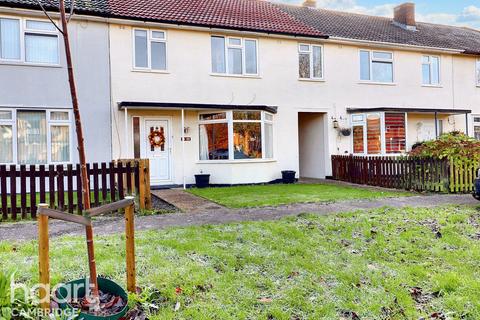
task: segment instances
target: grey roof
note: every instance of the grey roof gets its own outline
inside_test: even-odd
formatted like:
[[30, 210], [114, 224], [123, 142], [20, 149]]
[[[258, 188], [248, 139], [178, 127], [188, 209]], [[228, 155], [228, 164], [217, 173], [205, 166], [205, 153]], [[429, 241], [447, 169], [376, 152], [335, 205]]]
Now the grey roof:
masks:
[[[107, 16], [110, 11], [109, 0], [74, 0], [76, 12], [89, 15], [102, 16]], [[21, 8], [29, 9], [40, 10], [39, 3], [35, 0], [0, 0], [0, 6], [6, 7]], [[47, 10], [58, 11], [58, 0], [39, 0], [42, 4]], [[65, 0], [65, 6], [69, 9], [71, 0]]]
[[315, 28], [319, 31], [331, 37], [335, 37], [360, 40], [426, 47], [460, 50], [467, 54], [471, 54], [480, 55], [480, 31], [468, 28], [418, 22], [416, 31], [411, 31], [394, 24], [392, 18], [373, 16], [351, 13], [281, 4], [275, 4], [284, 11], [292, 15], [299, 20]]

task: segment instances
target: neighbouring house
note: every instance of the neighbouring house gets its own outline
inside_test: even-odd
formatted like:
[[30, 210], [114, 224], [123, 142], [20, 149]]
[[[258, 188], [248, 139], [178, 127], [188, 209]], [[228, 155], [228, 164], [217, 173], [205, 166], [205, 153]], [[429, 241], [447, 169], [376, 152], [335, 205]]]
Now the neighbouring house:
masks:
[[[90, 161], [132, 158], [150, 158], [152, 186], [164, 186], [194, 183], [194, 173], [211, 173], [211, 182], [217, 184], [261, 183], [279, 179], [281, 170], [294, 170], [302, 177], [322, 178], [331, 175], [330, 156], [335, 154], [394, 155], [405, 153], [416, 142], [434, 138], [444, 132], [460, 130], [480, 139], [480, 30], [416, 22], [414, 5], [409, 3], [398, 6], [392, 14], [394, 18], [376, 17], [314, 8], [314, 1], [306, 1], [303, 6], [284, 5], [260, 0], [76, 0], [77, 12], [72, 21], [72, 36], [81, 104], [87, 132], [86, 143]], [[61, 43], [57, 32], [49, 26], [34, 0], [0, 0], [0, 163], [23, 164], [76, 162], [70, 108]], [[54, 11], [49, 1], [45, 1], [45, 8]]]

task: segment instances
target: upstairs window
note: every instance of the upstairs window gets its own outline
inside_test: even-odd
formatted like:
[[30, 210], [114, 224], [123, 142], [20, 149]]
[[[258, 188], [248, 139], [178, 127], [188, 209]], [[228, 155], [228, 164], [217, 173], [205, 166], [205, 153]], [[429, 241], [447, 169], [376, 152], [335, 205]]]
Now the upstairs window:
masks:
[[477, 59], [476, 64], [476, 82], [477, 86], [480, 86], [480, 59]]
[[440, 85], [440, 58], [437, 56], [422, 56], [422, 85]]
[[164, 71], [167, 69], [166, 32], [157, 30], [134, 29], [134, 67], [137, 69], [142, 69]]
[[212, 73], [219, 74], [242, 75], [258, 75], [257, 40], [253, 39], [247, 39], [234, 37], [212, 36], [211, 41], [212, 67]]
[[7, 61], [26, 62], [28, 63], [54, 65], [59, 64], [59, 43], [58, 32], [54, 25], [48, 21], [31, 20], [29, 19], [25, 20], [8, 18], [0, 18], [0, 60]]
[[360, 52], [360, 77], [361, 81], [368, 81], [382, 83], [393, 83], [393, 53], [389, 52], [372, 51], [362, 50]]
[[323, 79], [323, 47], [318, 45], [299, 44], [299, 75], [300, 79]]

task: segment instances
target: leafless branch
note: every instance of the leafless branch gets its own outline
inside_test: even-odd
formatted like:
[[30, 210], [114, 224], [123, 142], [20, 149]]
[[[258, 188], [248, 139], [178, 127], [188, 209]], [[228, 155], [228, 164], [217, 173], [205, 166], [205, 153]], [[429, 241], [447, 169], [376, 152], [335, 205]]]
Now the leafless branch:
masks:
[[63, 31], [59, 27], [53, 20], [40, 1], [41, 0], [36, 0], [36, 1], [44, 13], [45, 15], [55, 27], [62, 35], [64, 34]]
[[75, 0], [71, 0], [70, 8], [70, 12], [68, 17], [67, 19], [67, 23], [69, 23], [71, 19], [74, 14]]

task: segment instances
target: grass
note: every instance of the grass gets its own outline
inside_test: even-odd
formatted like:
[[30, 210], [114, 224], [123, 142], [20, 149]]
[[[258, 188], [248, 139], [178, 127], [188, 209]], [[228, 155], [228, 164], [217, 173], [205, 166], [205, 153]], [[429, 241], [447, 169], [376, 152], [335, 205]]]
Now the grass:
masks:
[[[161, 231], [139, 232], [137, 236], [137, 273], [140, 286], [157, 288], [161, 297], [156, 302], [149, 319], [351, 319], [355, 313], [362, 319], [417, 319], [439, 313], [450, 319], [480, 319], [480, 208], [452, 206], [426, 209], [406, 209], [386, 208], [370, 211], [327, 216], [303, 215], [272, 222], [252, 222], [213, 226], [174, 228]], [[51, 275], [54, 283], [79, 277], [87, 273], [86, 268], [85, 245], [82, 237], [63, 237], [51, 241]], [[37, 281], [37, 244], [33, 241], [19, 244], [0, 243], [0, 271], [16, 271], [17, 280], [32, 284]], [[115, 279], [124, 285], [124, 239], [120, 235], [96, 237], [98, 271]], [[176, 294], [177, 286], [183, 290]]]
[[411, 195], [411, 193], [399, 191], [381, 191], [370, 188], [349, 186], [334, 184], [293, 184], [289, 185], [279, 184], [273, 184], [271, 185], [237, 186], [221, 188], [189, 189], [192, 194], [208, 199], [222, 205], [232, 208], [259, 207], [264, 206], [277, 206], [295, 203], [324, 202], [330, 202], [343, 200], [362, 199], [370, 199]]

